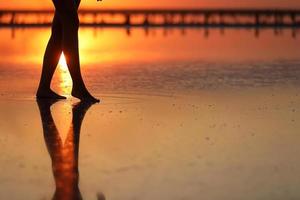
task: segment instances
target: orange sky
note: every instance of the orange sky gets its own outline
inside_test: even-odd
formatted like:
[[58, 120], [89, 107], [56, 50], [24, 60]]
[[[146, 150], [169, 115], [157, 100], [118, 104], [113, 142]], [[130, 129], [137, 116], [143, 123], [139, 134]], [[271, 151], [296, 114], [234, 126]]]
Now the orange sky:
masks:
[[[96, 0], [82, 0], [82, 7], [98, 8], [102, 8], [129, 7], [175, 7], [261, 7], [265, 8], [272, 7], [279, 7], [300, 8], [300, 0], [158, 0], [125, 0], [120, 1], [116, 0], [103, 0], [103, 2], [96, 2]], [[51, 0], [26, 0], [22, 1], [18, 0], [0, 0], [0, 8], [8, 8], [12, 9], [17, 8], [47, 8], [52, 7]]]

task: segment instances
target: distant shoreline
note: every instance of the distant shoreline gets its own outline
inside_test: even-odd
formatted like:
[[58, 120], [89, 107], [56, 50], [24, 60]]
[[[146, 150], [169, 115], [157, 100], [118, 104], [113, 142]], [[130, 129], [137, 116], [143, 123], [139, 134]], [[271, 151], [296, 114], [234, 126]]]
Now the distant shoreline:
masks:
[[[171, 9], [162, 8], [158, 9], [89, 9], [83, 9], [79, 11], [82, 26], [122, 27], [243, 27], [295, 27], [300, 27], [300, 9], [229, 9]], [[0, 26], [17, 27], [30, 27], [51, 26], [53, 10], [32, 10], [0, 10]], [[118, 20], [114, 19], [117, 15]], [[138, 17], [139, 21], [135, 21]]]

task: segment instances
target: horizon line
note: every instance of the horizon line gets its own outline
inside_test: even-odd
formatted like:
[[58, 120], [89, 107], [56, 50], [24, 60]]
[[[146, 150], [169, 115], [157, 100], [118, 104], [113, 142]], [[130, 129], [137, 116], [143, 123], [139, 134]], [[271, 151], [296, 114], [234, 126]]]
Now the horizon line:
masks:
[[[85, 7], [83, 8], [79, 8], [79, 10], [129, 10], [300, 10], [300, 7], [250, 7], [180, 7], [131, 7], [115, 7], [99, 8]], [[25, 10], [40, 11], [51, 11], [56, 9], [54, 7], [50, 8], [40, 8], [42, 9], [36, 8], [25, 8], [27, 7], [21, 8], [5, 8], [0, 7], [1, 12], [2, 11], [21, 11]]]

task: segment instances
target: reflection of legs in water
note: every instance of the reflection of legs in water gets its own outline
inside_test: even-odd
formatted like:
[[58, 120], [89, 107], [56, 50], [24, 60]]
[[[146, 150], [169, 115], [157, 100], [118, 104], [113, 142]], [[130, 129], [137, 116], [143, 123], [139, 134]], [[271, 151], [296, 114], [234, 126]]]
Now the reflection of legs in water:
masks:
[[53, 174], [55, 179], [56, 189], [55, 193], [53, 197], [54, 200], [78, 200], [82, 199], [80, 191], [78, 186], [79, 180], [78, 159], [80, 132], [81, 125], [86, 112], [90, 107], [93, 103], [82, 102], [75, 105], [72, 110], [73, 114], [72, 122], [65, 142], [62, 141], [51, 114], [50, 108], [57, 100], [38, 100], [37, 102], [39, 108], [43, 126], [44, 137], [47, 148], [52, 161], [52, 166]]
[[37, 94], [37, 98], [61, 98], [50, 90], [50, 83], [61, 53], [63, 51], [66, 57], [66, 60], [70, 74], [72, 78], [73, 84], [72, 95], [82, 100], [90, 101], [95, 102], [99, 102], [99, 100], [93, 97], [88, 91], [85, 85], [81, 74], [80, 65], [79, 55], [78, 40], [78, 34], [79, 22], [77, 10], [80, 2], [79, 1], [76, 5], [73, 0], [53, 0], [55, 7], [55, 16], [53, 22], [52, 30], [52, 34], [45, 53], [44, 60], [42, 75], [39, 88]]

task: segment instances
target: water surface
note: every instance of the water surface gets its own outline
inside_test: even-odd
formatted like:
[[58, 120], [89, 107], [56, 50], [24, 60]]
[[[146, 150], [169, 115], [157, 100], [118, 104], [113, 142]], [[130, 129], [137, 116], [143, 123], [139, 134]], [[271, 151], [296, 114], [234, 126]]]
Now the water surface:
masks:
[[[182, 29], [133, 29], [129, 32], [123, 29], [80, 29], [80, 45], [82, 69], [87, 85], [95, 95], [101, 98], [102, 103], [90, 106], [80, 104], [73, 98], [51, 104], [42, 104], [35, 101], [34, 96], [39, 79], [43, 54], [49, 34], [49, 29], [0, 29], [0, 145], [0, 199], [51, 199], [63, 191], [71, 198], [77, 195], [85, 199], [103, 199], [124, 200], [141, 199], [186, 200], [253, 199], [299, 199], [300, 163], [297, 154], [300, 150], [299, 125], [300, 98], [299, 39], [293, 36], [293, 30], [274, 31], [270, 29], [262, 29], [258, 37], [254, 30]], [[67, 69], [62, 60], [53, 80], [53, 88], [59, 92], [68, 95], [72, 84]]]

